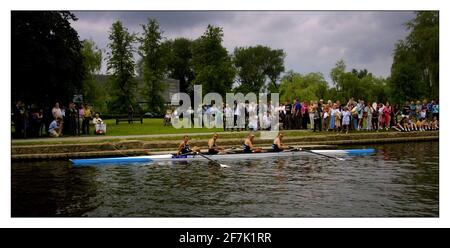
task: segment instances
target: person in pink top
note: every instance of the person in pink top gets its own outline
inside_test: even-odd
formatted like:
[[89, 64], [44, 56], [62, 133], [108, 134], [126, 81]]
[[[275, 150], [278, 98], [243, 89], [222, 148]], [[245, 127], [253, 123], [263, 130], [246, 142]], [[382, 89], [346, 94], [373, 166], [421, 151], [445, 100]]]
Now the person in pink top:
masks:
[[390, 117], [392, 109], [389, 103], [390, 102], [386, 102], [386, 104], [383, 110], [384, 122], [384, 123], [386, 130], [389, 130], [390, 126]]
[[307, 129], [307, 125], [309, 116], [308, 109], [308, 103], [305, 101], [304, 101], [301, 106], [302, 123], [302, 129]]

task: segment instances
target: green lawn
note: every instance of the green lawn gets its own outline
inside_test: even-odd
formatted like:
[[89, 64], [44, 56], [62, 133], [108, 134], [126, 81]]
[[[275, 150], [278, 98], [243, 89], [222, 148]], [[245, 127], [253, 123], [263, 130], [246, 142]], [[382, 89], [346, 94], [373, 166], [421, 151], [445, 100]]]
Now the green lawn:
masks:
[[[198, 134], [199, 133], [223, 132], [223, 129], [213, 128], [215, 129], [201, 128], [186, 128], [176, 129], [171, 126], [163, 126], [163, 119], [144, 119], [144, 123], [136, 122], [129, 124], [126, 122], [121, 122], [117, 126], [114, 119], [107, 119], [109, 120], [104, 120], [107, 125], [107, 133], [101, 141], [93, 139], [83, 139], [75, 141], [64, 139], [75, 136], [65, 136], [62, 138], [44, 138], [43, 140], [26, 142], [26, 140], [15, 140], [16, 145], [22, 144], [25, 145], [48, 144], [58, 144], [87, 143], [110, 142], [115, 142], [125, 140], [119, 136], [134, 135], [170, 134], [178, 134], [189, 133], [192, 140], [193, 139], [208, 139], [212, 135]], [[288, 137], [311, 136], [326, 136], [330, 135], [333, 136], [343, 133], [329, 132], [324, 131], [320, 132], [313, 132], [310, 130], [285, 130], [285, 136]], [[167, 136], [163, 138], [159, 137], [144, 137], [133, 137], [133, 140], [154, 141], [158, 141], [179, 140], [180, 136]], [[250, 132], [245, 130], [238, 132], [229, 132], [220, 134], [221, 138], [234, 138], [243, 139]], [[94, 127], [92, 124], [90, 127], [90, 135], [83, 135], [80, 137], [93, 137]], [[374, 132], [362, 131], [351, 131], [348, 133], [372, 133]], [[380, 133], [385, 132], [392, 132], [392, 130], [388, 131], [381, 130]], [[260, 132], [256, 132], [256, 136], [259, 137]], [[110, 139], [106, 137], [112, 137]]]
[[[220, 132], [224, 130], [222, 129], [214, 128], [210, 129], [206, 128], [182, 128], [178, 129], [174, 128], [170, 125], [164, 127], [162, 119], [150, 119], [144, 119], [142, 124], [139, 122], [135, 122], [132, 124], [128, 124], [128, 122], [120, 122], [117, 126], [114, 119], [103, 120], [107, 125], [107, 129], [106, 136], [112, 136], [133, 135], [156, 134], [166, 134], [189, 133], [195, 133], [216, 132]], [[94, 128], [95, 127], [91, 126], [92, 131], [90, 132], [92, 133]]]

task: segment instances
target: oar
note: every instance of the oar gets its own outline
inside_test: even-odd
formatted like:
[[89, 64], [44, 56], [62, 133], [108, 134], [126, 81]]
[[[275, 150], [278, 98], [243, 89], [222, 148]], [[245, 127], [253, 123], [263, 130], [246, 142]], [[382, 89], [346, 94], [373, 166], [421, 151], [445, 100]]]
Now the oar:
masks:
[[327, 155], [325, 154], [314, 152], [312, 151], [307, 149], [297, 148], [299, 151], [303, 151], [313, 154], [329, 158], [334, 159], [340, 160], [341, 161], [345, 161], [345, 159], [343, 158], [336, 157]]
[[198, 152], [196, 152], [196, 154], [204, 158], [205, 158], [210, 161], [218, 165], [220, 165], [218, 166], [225, 168], [230, 166], [223, 164], [222, 164], [217, 161], [210, 158]]

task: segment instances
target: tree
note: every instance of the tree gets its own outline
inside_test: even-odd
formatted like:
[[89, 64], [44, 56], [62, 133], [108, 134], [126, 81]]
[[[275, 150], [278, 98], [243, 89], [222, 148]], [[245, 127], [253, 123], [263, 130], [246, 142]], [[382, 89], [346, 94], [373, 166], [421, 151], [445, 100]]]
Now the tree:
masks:
[[95, 45], [94, 41], [90, 40], [82, 40], [82, 46], [81, 51], [83, 58], [83, 65], [85, 69], [85, 73], [84, 78], [82, 82], [82, 87], [81, 92], [84, 97], [84, 101], [93, 104], [97, 111], [105, 111], [106, 95], [106, 91], [97, 81], [96, 76], [99, 72], [101, 68], [102, 56], [102, 51]]
[[111, 112], [122, 112], [126, 111], [129, 105], [135, 105], [135, 97], [134, 95], [136, 87], [135, 72], [135, 64], [133, 56], [133, 52], [134, 50], [133, 45], [135, 41], [135, 35], [128, 32], [127, 28], [125, 28], [119, 20], [113, 23], [109, 33], [109, 38], [110, 42], [108, 46], [111, 50], [108, 54], [107, 69], [109, 74], [111, 73], [110, 81], [112, 90], [112, 98], [108, 107]]
[[353, 69], [349, 72], [345, 71], [345, 63], [342, 59], [337, 62], [335, 67], [331, 70], [330, 74], [333, 81], [334, 87], [328, 90], [325, 95], [330, 99], [344, 102], [351, 98], [359, 99], [367, 101], [382, 101], [384, 102], [388, 100], [387, 80], [383, 78], [376, 78], [366, 69], [359, 70], [357, 69]]
[[340, 87], [339, 82], [340, 84], [340, 78], [343, 73], [345, 73], [346, 67], [345, 63], [342, 58], [341, 60], [337, 61], [334, 68], [332, 68], [330, 75], [334, 86], [335, 86], [338, 91]]
[[438, 99], [439, 95], [439, 12], [435, 11], [418, 11], [414, 19], [405, 24], [410, 33], [405, 39], [398, 42], [395, 47], [394, 54], [394, 60], [391, 69], [391, 79], [388, 86], [392, 89], [392, 94], [405, 100], [424, 98]]
[[61, 101], [65, 103], [72, 100], [74, 94], [81, 90], [81, 84], [84, 74], [84, 70], [82, 61], [81, 46], [77, 33], [70, 25], [70, 21], [75, 21], [78, 19], [72, 13], [64, 11], [13, 11], [11, 14], [11, 33], [12, 37], [11, 42], [11, 56], [12, 96], [13, 100], [24, 100], [30, 103], [35, 103], [48, 106], [53, 105], [55, 101]]
[[272, 91], [276, 91], [279, 87], [276, 83], [280, 75], [284, 70], [284, 59], [285, 55], [282, 50], [273, 50], [268, 47], [259, 45], [254, 47], [239, 47], [234, 50], [234, 57], [233, 61], [236, 69], [237, 69], [238, 81], [240, 84], [236, 89], [236, 90], [245, 94], [249, 92], [253, 92], [257, 93], [263, 90], [269, 81]]
[[194, 79], [194, 73], [192, 67], [192, 47], [193, 43], [191, 40], [184, 38], [177, 38], [172, 41], [167, 41], [170, 48], [170, 56], [168, 68], [170, 77], [174, 78], [179, 80], [180, 84], [180, 92], [184, 92], [192, 95], [193, 91], [192, 83]]
[[286, 75], [282, 77], [281, 82], [279, 88], [281, 101], [288, 101], [292, 102], [296, 98], [307, 101], [323, 99], [325, 97], [328, 90], [328, 86], [326, 81], [321, 73], [311, 73], [303, 75], [292, 71], [288, 71]]
[[271, 50], [268, 55], [268, 65], [266, 68], [266, 73], [270, 81], [269, 90], [271, 92], [278, 92], [278, 87], [279, 89], [277, 82], [281, 74], [281, 73], [285, 71], [284, 63], [284, 59], [286, 55], [282, 49], [279, 49], [275, 50]]
[[359, 71], [356, 69], [352, 69], [352, 74], [353, 74], [359, 78], [360, 79], [361, 79], [369, 75], [371, 75], [371, 73], [369, 73], [367, 69], [359, 70]]
[[162, 82], [167, 73], [169, 48], [167, 43], [163, 44], [162, 31], [157, 21], [153, 19], [149, 19], [147, 25], [142, 25], [143, 31], [142, 38], [139, 39], [140, 42], [139, 53], [142, 58], [142, 78], [145, 83], [146, 89], [144, 92], [145, 99], [147, 99], [149, 104], [149, 111], [157, 113], [162, 113], [164, 109], [164, 99], [162, 95], [166, 85]]
[[193, 47], [193, 55], [192, 62], [195, 78], [193, 83], [202, 85], [204, 94], [212, 92], [215, 92], [223, 96], [230, 91], [235, 75], [235, 71], [232, 65], [231, 57], [228, 54], [226, 49], [222, 45], [223, 32], [222, 28], [208, 25], [207, 29], [203, 35], [194, 42]]

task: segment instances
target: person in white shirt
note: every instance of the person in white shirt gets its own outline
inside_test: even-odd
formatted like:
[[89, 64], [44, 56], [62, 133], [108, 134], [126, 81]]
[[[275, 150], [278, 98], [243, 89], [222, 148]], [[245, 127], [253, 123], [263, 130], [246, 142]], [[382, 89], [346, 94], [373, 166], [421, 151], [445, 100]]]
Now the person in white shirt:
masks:
[[226, 129], [230, 129], [233, 128], [233, 111], [228, 104], [226, 104], [225, 111], [225, 127]]
[[344, 111], [342, 113], [342, 121], [343, 127], [346, 131], [346, 133], [348, 133], [350, 122], [350, 118], [351, 114], [349, 110], [348, 111], [348, 107], [344, 107]]
[[385, 108], [384, 104], [380, 103], [378, 105], [378, 129], [377, 131], [381, 129], [382, 129], [383, 125], [384, 125], [383, 118], [384, 106]]
[[57, 117], [62, 118], [62, 112], [61, 110], [58, 102], [56, 102], [55, 105], [52, 110], [52, 114], [55, 120], [56, 119], [59, 118]]
[[267, 112], [266, 115], [263, 116], [263, 129], [269, 130], [271, 126], [272, 122], [272, 117], [270, 112]]
[[166, 113], [164, 117], [164, 126], [168, 126], [170, 125], [170, 121], [172, 116], [172, 110], [168, 109], [167, 111], [166, 109]]
[[242, 128], [241, 124], [244, 118], [241, 118], [241, 108], [244, 106], [240, 103], [237, 103], [237, 101], [235, 101], [234, 106], [234, 124], [236, 129], [239, 130]]
[[249, 122], [248, 126], [250, 130], [257, 131], [258, 127], [258, 120], [257, 115], [250, 115], [249, 118]]

